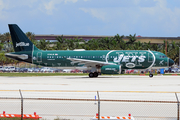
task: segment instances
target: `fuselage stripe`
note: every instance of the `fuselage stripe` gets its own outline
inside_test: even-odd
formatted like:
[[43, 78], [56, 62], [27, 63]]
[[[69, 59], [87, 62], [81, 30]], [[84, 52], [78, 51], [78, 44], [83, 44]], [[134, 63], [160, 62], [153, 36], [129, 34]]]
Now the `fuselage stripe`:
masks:
[[106, 56], [106, 61], [108, 64], [108, 57], [110, 53], [116, 51], [114, 50], [110, 51], [109, 51]]
[[151, 69], [153, 66], [156, 60], [156, 58], [152, 51], [149, 50], [148, 52], [150, 52], [153, 56], [153, 60], [154, 58], [152, 65], [151, 63], [151, 67], [150, 65], [147, 69]]

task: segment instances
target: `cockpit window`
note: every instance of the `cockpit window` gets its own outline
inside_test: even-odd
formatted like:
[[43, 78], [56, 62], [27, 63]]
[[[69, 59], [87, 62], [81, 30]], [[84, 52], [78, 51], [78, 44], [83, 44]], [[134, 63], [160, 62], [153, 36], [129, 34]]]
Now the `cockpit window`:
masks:
[[166, 58], [168, 56], [160, 56], [160, 58]]

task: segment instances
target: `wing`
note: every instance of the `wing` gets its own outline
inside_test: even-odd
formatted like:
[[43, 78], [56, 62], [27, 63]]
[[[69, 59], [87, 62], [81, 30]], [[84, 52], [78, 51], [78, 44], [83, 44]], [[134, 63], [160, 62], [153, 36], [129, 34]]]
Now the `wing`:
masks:
[[117, 65], [115, 63], [111, 63], [98, 61], [83, 59], [72, 58], [68, 58], [66, 59], [73, 61], [70, 63], [74, 64], [75, 63], [80, 63], [77, 65], [83, 65], [89, 67], [103, 66], [108, 65]]

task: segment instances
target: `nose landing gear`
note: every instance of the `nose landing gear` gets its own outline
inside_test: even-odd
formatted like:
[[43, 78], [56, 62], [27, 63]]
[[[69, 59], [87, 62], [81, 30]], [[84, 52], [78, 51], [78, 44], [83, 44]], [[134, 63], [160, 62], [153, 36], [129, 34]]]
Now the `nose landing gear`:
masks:
[[149, 77], [152, 78], [153, 76], [152, 72], [151, 74], [150, 72]]

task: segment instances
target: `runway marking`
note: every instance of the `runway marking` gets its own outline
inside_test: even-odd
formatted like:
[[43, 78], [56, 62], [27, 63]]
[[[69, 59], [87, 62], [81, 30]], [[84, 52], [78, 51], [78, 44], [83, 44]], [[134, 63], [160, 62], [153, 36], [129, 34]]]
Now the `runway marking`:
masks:
[[[180, 92], [172, 91], [97, 91], [100, 92], [107, 92], [122, 93], [180, 93]], [[76, 90], [20, 90], [23, 92], [98, 92], [96, 91], [90, 91]], [[0, 92], [19, 92], [19, 90], [0, 90]]]

